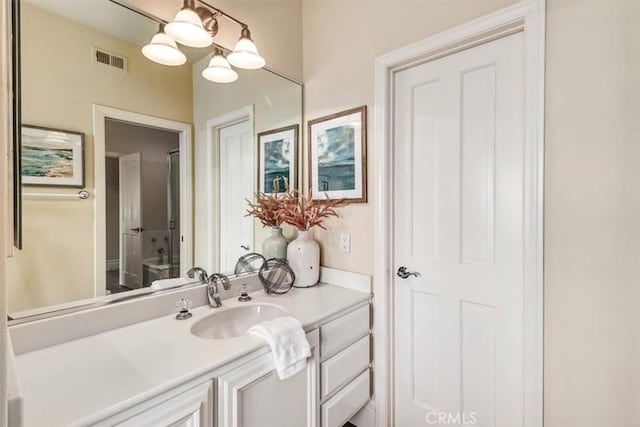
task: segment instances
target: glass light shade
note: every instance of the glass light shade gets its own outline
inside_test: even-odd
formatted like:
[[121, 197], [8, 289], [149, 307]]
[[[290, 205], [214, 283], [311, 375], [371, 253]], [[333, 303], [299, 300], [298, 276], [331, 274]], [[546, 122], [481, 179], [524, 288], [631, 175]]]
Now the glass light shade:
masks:
[[161, 31], [154, 35], [150, 43], [142, 47], [142, 52], [144, 56], [152, 61], [163, 65], [174, 66], [183, 65], [187, 60], [185, 54], [179, 50], [174, 40]]
[[173, 21], [165, 25], [165, 33], [178, 42], [186, 46], [201, 48], [210, 46], [213, 42], [211, 34], [204, 28], [201, 20], [197, 13], [192, 8], [182, 8], [176, 15]]
[[219, 83], [229, 83], [237, 80], [238, 74], [231, 67], [226, 59], [221, 53], [217, 52], [210, 61], [208, 67], [203, 70], [202, 73], [203, 77], [208, 80]]
[[234, 50], [227, 56], [228, 62], [239, 68], [252, 70], [264, 67], [266, 61], [259, 54], [257, 48], [251, 39], [243, 35], [236, 44]]

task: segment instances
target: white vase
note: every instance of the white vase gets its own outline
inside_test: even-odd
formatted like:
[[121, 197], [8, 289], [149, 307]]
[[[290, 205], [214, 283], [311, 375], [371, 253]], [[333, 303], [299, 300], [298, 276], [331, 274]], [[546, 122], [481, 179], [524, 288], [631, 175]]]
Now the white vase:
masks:
[[263, 251], [262, 255], [267, 259], [276, 258], [286, 258], [287, 254], [287, 247], [288, 243], [287, 239], [283, 236], [281, 227], [272, 227], [269, 231], [270, 236], [264, 240], [262, 247]]
[[319, 279], [319, 275], [320, 249], [318, 243], [310, 237], [308, 231], [299, 231], [296, 239], [289, 243], [287, 250], [287, 257], [289, 264], [295, 275], [295, 280], [294, 285], [297, 287], [309, 287], [318, 283]]

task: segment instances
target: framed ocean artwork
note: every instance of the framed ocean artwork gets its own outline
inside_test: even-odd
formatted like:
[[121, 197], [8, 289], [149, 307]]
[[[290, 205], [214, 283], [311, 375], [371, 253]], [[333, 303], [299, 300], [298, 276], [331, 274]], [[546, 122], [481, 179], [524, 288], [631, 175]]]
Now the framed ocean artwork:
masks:
[[22, 165], [21, 170], [23, 185], [67, 187], [84, 187], [84, 134], [71, 131], [32, 126], [23, 124], [21, 136]]
[[267, 194], [285, 193], [288, 189], [291, 191], [297, 189], [297, 159], [299, 126], [297, 124], [290, 126], [258, 133], [259, 171], [258, 175], [259, 179], [259, 192]]
[[359, 107], [309, 121], [308, 126], [309, 140], [308, 144], [309, 162], [310, 195], [313, 200], [321, 201], [328, 199], [344, 199], [352, 203], [367, 203], [367, 181], [366, 177], [367, 159], [366, 148], [367, 144], [366, 131], [367, 126], [366, 119], [367, 111], [366, 106]]

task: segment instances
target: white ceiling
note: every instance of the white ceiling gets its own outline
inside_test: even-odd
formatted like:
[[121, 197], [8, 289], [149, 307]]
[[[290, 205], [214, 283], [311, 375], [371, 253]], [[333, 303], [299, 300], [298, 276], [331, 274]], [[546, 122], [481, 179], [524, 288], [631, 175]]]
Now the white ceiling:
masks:
[[[71, 20], [93, 28], [121, 39], [126, 40], [138, 46], [145, 46], [158, 29], [158, 23], [153, 20], [109, 0], [21, 0], [37, 7], [65, 17]], [[171, 2], [155, 2], [156, 7], [163, 3], [164, 10], [149, 10], [138, 2], [131, 2], [118, 0], [121, 4], [131, 4], [140, 9], [150, 12], [152, 16], [157, 16], [165, 21], [171, 19], [173, 14], [180, 8], [180, 1], [175, 6]], [[213, 51], [208, 49], [197, 49], [181, 46], [181, 50], [186, 54], [189, 63], [194, 62]]]
[[22, 0], [35, 6], [65, 17], [71, 20], [96, 29], [111, 35], [131, 42], [139, 46], [147, 44], [158, 28], [158, 24], [150, 19], [107, 0]]

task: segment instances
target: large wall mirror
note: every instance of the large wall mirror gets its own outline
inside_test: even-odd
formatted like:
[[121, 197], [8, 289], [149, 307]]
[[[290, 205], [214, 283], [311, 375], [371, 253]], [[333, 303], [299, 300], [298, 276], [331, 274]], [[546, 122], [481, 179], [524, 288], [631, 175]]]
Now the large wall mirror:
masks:
[[[22, 247], [8, 263], [9, 313], [16, 320], [107, 300], [117, 294], [141, 292], [155, 280], [183, 276], [194, 264], [218, 272], [232, 271], [237, 257], [257, 249], [266, 236], [259, 223], [245, 216], [247, 204], [259, 187], [258, 135], [284, 129], [298, 129], [302, 121], [302, 85], [265, 68], [256, 70], [235, 69], [239, 78], [231, 83], [216, 83], [202, 77], [216, 48], [195, 49], [179, 46], [186, 56], [186, 64], [168, 67], [149, 60], [141, 52], [162, 23], [153, 13], [119, 0], [21, 0], [20, 5], [22, 196]], [[293, 164], [294, 187], [299, 179], [299, 163]], [[300, 150], [299, 138], [289, 150]]]

